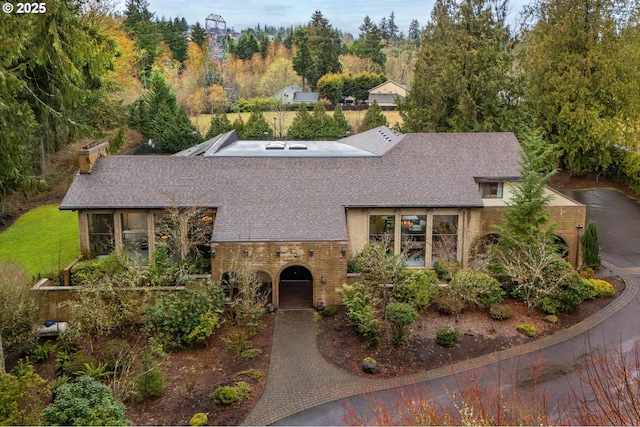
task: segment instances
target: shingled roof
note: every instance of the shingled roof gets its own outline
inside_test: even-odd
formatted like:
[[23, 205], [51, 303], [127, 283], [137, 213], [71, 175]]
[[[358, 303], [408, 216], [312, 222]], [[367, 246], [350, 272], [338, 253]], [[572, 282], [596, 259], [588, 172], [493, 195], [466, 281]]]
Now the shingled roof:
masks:
[[347, 241], [345, 207], [483, 207], [475, 179], [513, 180], [518, 178], [519, 144], [512, 133], [475, 133], [470, 134], [409, 134], [398, 136], [393, 146], [381, 155], [368, 157], [309, 158], [237, 157], [115, 156], [100, 157], [90, 174], [77, 174], [60, 207], [65, 210], [185, 207], [192, 206], [218, 208], [212, 241]]

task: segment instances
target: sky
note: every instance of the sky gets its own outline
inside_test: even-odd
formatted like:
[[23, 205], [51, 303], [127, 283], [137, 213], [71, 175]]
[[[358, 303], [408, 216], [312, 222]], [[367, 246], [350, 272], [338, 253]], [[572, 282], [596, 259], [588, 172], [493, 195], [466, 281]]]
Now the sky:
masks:
[[[194, 0], [149, 0], [149, 10], [159, 18], [167, 18], [184, 17], [190, 25], [199, 22], [204, 27], [206, 18], [210, 14], [220, 15], [225, 21], [228, 28], [232, 28], [237, 31], [258, 25], [287, 26], [307, 23], [316, 9], [321, 11], [333, 27], [356, 36], [360, 33], [358, 29], [367, 15], [377, 24], [383, 17], [388, 18], [393, 10], [396, 24], [401, 32], [407, 35], [410, 23], [413, 19], [417, 20], [422, 28], [429, 20], [434, 0], [260, 0], [245, 0], [205, 2]], [[515, 22], [525, 0], [512, 0], [510, 21]], [[125, 0], [120, 0], [119, 11], [124, 11]]]

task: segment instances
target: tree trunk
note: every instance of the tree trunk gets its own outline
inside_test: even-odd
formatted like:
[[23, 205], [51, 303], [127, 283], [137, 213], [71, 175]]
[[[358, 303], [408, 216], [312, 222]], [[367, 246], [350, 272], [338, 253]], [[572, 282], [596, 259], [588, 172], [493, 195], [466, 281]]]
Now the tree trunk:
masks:
[[5, 362], [3, 346], [2, 339], [2, 334], [0, 334], [0, 375], [6, 373], [5, 366]]

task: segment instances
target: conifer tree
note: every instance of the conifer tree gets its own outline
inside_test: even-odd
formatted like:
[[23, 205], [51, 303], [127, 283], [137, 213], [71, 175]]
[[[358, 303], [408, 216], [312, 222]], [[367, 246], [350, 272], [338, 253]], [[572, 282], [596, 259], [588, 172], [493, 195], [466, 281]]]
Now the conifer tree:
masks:
[[515, 131], [519, 120], [518, 100], [521, 99], [519, 80], [513, 72], [514, 56], [513, 48], [514, 44], [506, 20], [508, 10], [506, 1], [497, 3], [487, 0], [436, 0], [431, 19], [423, 33], [411, 91], [399, 108], [403, 121], [402, 130], [406, 132], [448, 132]]
[[612, 163], [609, 146], [635, 144], [635, 130], [640, 119], [640, 42], [637, 24], [637, 3], [632, 1], [594, 0], [537, 0], [531, 5], [531, 14], [536, 21], [531, 30], [525, 33], [521, 60], [528, 84], [524, 98], [532, 111], [536, 123], [544, 132], [544, 136], [560, 154], [563, 167], [578, 175], [591, 171], [597, 172], [604, 171]]
[[287, 132], [286, 140], [312, 140], [315, 136], [309, 124], [311, 117], [305, 105], [301, 104], [298, 109], [294, 118]]
[[211, 117], [210, 126], [206, 135], [205, 136], [205, 140], [208, 140], [216, 136], [221, 134], [226, 133], [234, 129], [233, 125], [232, 125], [227, 116], [224, 112], [218, 112]]
[[581, 243], [583, 259], [583, 266], [591, 268], [597, 268], [600, 266], [601, 260], [599, 252], [599, 240], [597, 223], [594, 221], [590, 221], [586, 227], [584, 233], [581, 238]]
[[348, 122], [340, 105], [336, 105], [333, 116], [333, 131], [331, 136], [336, 138], [340, 138], [348, 135], [352, 130], [350, 125]]
[[234, 129], [235, 129], [238, 135], [243, 135], [245, 126], [245, 122], [242, 118], [242, 116], [238, 115], [232, 124], [233, 128]]
[[262, 111], [254, 109], [251, 114], [244, 127], [241, 137], [242, 139], [251, 140], [266, 140], [273, 139], [273, 130], [267, 122]]
[[363, 131], [375, 128], [381, 126], [388, 126], [388, 122], [376, 100], [374, 100], [369, 106], [363, 120], [362, 127]]

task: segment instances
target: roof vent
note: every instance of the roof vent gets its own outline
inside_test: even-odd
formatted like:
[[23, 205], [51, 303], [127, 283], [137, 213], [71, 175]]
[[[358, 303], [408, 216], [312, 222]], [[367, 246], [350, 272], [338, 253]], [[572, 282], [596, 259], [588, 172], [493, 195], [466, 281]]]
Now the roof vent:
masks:
[[284, 150], [286, 144], [285, 144], [281, 142], [272, 142], [265, 146], [265, 148], [268, 150]]
[[307, 146], [303, 144], [299, 143], [294, 143], [296, 144], [292, 144], [289, 146], [289, 150], [306, 150], [307, 148]]

